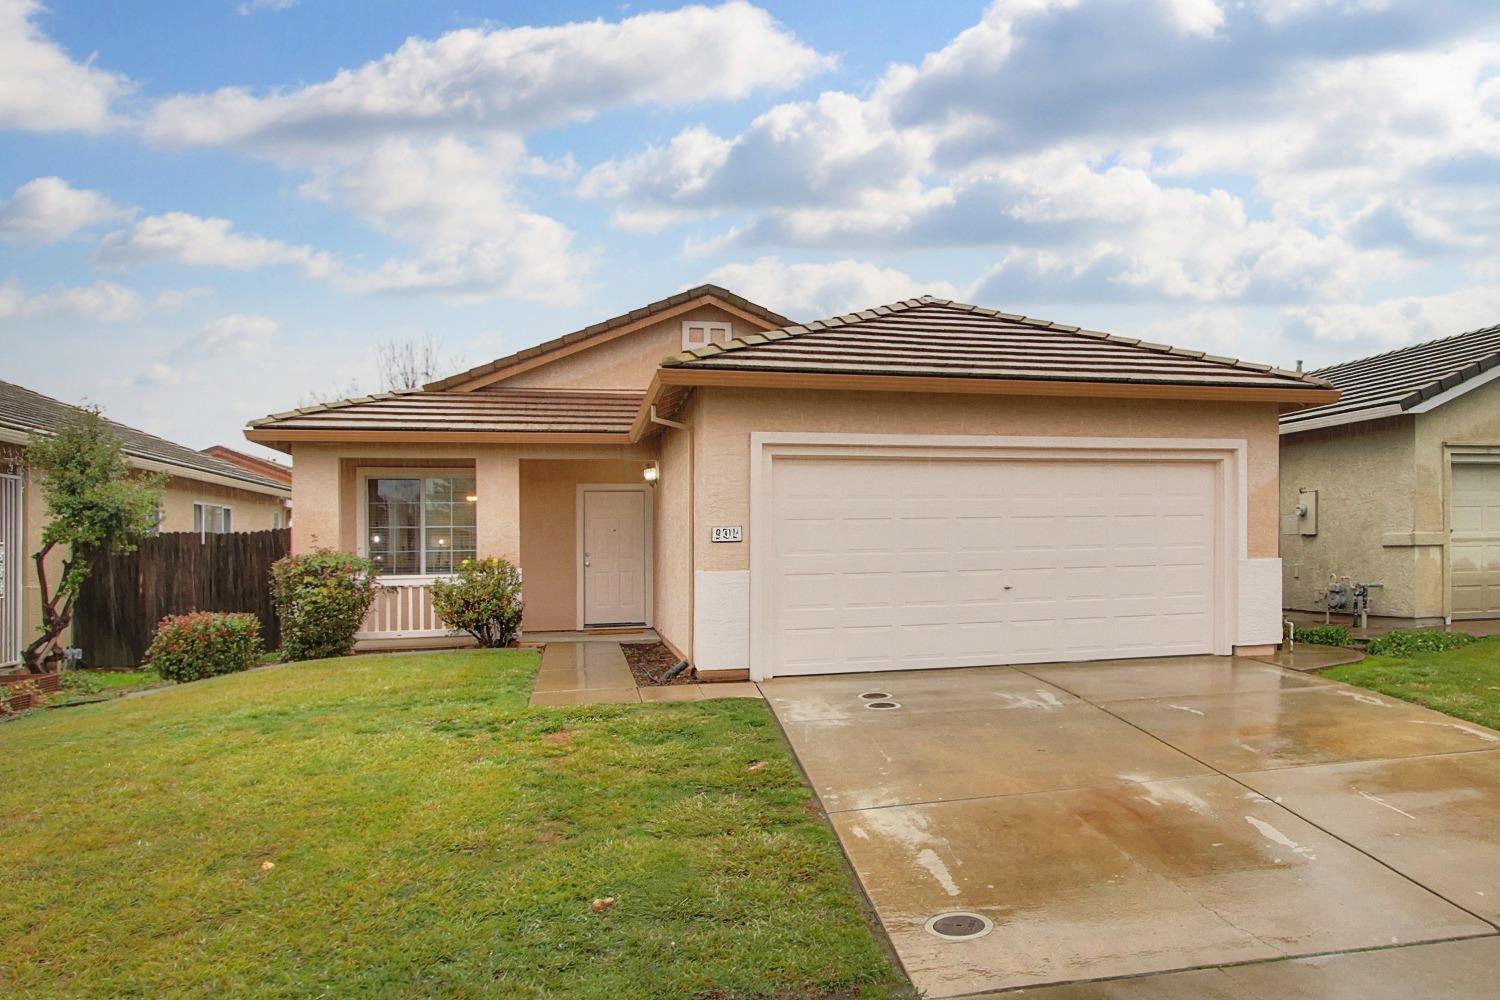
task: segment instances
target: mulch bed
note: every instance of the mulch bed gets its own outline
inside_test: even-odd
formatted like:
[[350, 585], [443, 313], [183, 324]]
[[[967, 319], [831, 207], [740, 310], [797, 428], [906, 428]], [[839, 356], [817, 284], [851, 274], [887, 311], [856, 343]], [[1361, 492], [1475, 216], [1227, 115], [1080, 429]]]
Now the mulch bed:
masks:
[[660, 677], [678, 662], [678, 658], [662, 643], [622, 643], [621, 647], [638, 686], [657, 686], [663, 684], [671, 685], [692, 683], [691, 670], [686, 670], [671, 680], [663, 682]]

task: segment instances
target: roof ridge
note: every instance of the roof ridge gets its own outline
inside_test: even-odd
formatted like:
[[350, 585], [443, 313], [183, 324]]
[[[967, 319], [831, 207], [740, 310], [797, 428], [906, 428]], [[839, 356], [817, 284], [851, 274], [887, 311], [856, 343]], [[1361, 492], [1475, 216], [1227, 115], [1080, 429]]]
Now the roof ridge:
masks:
[[1292, 379], [1299, 382], [1332, 388], [1331, 382], [1310, 373], [1291, 371], [1267, 364], [1214, 355], [1201, 351], [1157, 343], [1005, 312], [998, 309], [923, 295], [917, 297], [805, 324], [798, 324], [687, 350], [667, 356], [661, 363], [664, 367], [677, 367], [705, 358], [733, 352], [767, 341], [799, 337], [813, 332], [861, 323], [886, 315], [922, 308], [938, 308], [954, 312], [987, 316], [1036, 329], [1087, 337], [1137, 348], [1153, 353], [1199, 359], [1244, 370]]

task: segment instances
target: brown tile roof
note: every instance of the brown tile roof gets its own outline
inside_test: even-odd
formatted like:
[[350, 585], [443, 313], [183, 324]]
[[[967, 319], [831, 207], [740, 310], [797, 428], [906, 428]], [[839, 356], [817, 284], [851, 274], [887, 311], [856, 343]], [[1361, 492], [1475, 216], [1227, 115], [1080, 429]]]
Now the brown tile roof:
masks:
[[1328, 389], [1328, 383], [1299, 373], [1024, 317], [928, 296], [803, 325], [744, 336], [727, 344], [698, 348], [664, 359], [663, 367], [771, 372], [940, 377], [972, 379], [1035, 380], [1257, 388]]
[[1343, 391], [1339, 401], [1282, 416], [1283, 433], [1320, 426], [1355, 422], [1402, 414], [1446, 391], [1457, 388], [1500, 365], [1500, 324], [1409, 346], [1319, 369], [1312, 374], [1327, 380]]
[[276, 461], [252, 455], [221, 445], [214, 445], [200, 450], [200, 453], [212, 457], [217, 458], [288, 485], [292, 482], [293, 471], [291, 467]]
[[[113, 421], [108, 421], [121, 440], [128, 456], [180, 469], [187, 478], [200, 478], [205, 474], [238, 481], [260, 487], [271, 487], [284, 492], [286, 484], [179, 444]], [[0, 428], [19, 433], [50, 432], [60, 425], [67, 415], [78, 410], [75, 406], [8, 382], [0, 381]]]
[[773, 326], [788, 326], [792, 320], [714, 284], [703, 284], [630, 311], [451, 376], [426, 384], [423, 388], [427, 390], [444, 390], [552, 351], [639, 321], [701, 297], [712, 296], [740, 310], [760, 317]]
[[251, 422], [250, 428], [259, 440], [273, 437], [276, 431], [394, 432], [434, 432], [502, 434], [555, 433], [596, 434], [627, 434], [645, 395], [638, 392], [488, 387], [473, 391], [449, 392], [416, 390], [388, 393], [298, 409]]

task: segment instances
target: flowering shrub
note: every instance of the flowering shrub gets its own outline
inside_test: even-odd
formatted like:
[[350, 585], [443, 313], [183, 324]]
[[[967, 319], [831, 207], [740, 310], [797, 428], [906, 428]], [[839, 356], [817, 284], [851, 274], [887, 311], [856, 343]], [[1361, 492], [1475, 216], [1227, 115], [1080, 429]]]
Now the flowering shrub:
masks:
[[349, 655], [353, 649], [355, 635], [366, 616], [378, 589], [372, 564], [367, 560], [350, 554], [321, 550], [312, 554], [287, 556], [272, 565], [272, 591], [281, 628], [281, 655], [284, 660], [296, 661]]
[[254, 614], [245, 613], [194, 612], [189, 614], [165, 617], [159, 623], [145, 658], [165, 680], [183, 682], [245, 670], [257, 663], [263, 651], [259, 620]]
[[464, 560], [455, 579], [434, 581], [432, 599], [435, 614], [450, 628], [468, 632], [485, 648], [510, 646], [518, 637], [523, 607], [520, 569], [503, 559], [495, 559]]

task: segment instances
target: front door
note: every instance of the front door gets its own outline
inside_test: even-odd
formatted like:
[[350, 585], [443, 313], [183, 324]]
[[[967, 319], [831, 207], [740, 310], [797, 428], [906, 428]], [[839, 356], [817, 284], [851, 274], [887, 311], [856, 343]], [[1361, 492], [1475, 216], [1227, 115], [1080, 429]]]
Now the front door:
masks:
[[586, 490], [583, 495], [582, 565], [584, 625], [643, 624], [645, 620], [646, 506], [644, 493], [639, 490], [600, 490]]

